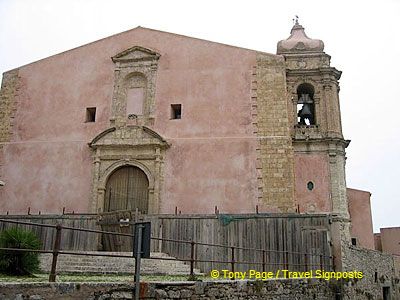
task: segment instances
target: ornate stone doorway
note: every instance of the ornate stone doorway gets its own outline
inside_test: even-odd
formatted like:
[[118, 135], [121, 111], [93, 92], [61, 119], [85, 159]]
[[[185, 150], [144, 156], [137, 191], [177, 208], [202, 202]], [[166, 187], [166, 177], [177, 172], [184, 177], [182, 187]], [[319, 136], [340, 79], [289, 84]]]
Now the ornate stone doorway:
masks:
[[91, 211], [97, 213], [118, 211], [122, 210], [127, 211], [135, 211], [137, 206], [141, 214], [158, 214], [160, 203], [160, 191], [163, 180], [163, 168], [165, 152], [169, 145], [162, 137], [152, 130], [143, 126], [125, 126], [118, 128], [110, 128], [97, 135], [89, 145], [94, 150], [93, 157], [93, 171], [92, 198]]
[[137, 210], [142, 214], [148, 214], [148, 207], [149, 181], [145, 173], [140, 168], [133, 166], [124, 166], [114, 171], [107, 180], [104, 205], [104, 212], [118, 211], [123, 210]]

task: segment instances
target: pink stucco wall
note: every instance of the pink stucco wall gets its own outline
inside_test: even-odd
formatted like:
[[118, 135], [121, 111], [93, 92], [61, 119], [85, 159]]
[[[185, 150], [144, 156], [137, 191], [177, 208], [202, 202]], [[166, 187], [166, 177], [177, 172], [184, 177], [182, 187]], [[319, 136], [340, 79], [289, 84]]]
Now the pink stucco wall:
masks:
[[[301, 213], [310, 212], [308, 213], [319, 212], [332, 212], [329, 193], [330, 193], [328, 159], [326, 154], [313, 154], [295, 153], [295, 199], [299, 208]], [[313, 191], [307, 188], [307, 183], [311, 181], [314, 185]]]
[[[167, 150], [164, 185], [161, 192], [161, 213], [171, 213], [177, 205], [182, 212], [211, 213], [217, 204], [221, 212], [244, 212], [253, 211], [257, 200], [256, 149], [250, 113], [250, 85], [252, 68], [256, 62], [256, 52], [248, 50], [143, 28], [137, 28], [24, 66], [19, 69], [21, 81], [12, 139], [3, 149], [4, 160], [2, 173], [6, 186], [0, 189], [0, 212], [24, 213], [29, 205], [33, 211], [60, 212], [63, 206], [69, 211], [87, 212], [89, 207], [92, 166], [91, 151], [87, 144], [100, 132], [110, 127], [109, 121], [114, 79], [114, 66], [111, 57], [133, 46], [140, 46], [152, 49], [161, 55], [157, 74], [155, 100], [156, 104], [154, 129], [173, 146]], [[170, 104], [182, 103], [182, 120], [170, 120]], [[97, 107], [96, 123], [85, 123], [85, 107]]]
[[400, 255], [400, 227], [393, 227], [389, 228], [381, 228], [380, 231], [382, 250], [384, 252], [392, 254]]
[[382, 251], [381, 235], [380, 233], [374, 233], [374, 238], [375, 250]]
[[386, 253], [393, 254], [394, 264], [394, 268], [397, 275], [398, 276], [400, 276], [400, 227], [391, 227], [389, 228], [381, 228], [379, 234], [375, 234], [375, 235], [376, 240], [378, 235], [379, 235], [380, 239], [380, 249], [376, 249]]
[[[193, 213], [205, 211], [213, 212], [216, 205], [221, 212], [231, 213], [236, 212], [250, 213], [255, 211], [256, 199], [254, 192], [257, 188], [255, 179], [253, 155], [248, 155], [253, 149], [253, 142], [248, 140], [225, 139], [200, 140], [173, 140], [172, 151], [168, 152], [167, 160], [171, 162], [167, 164], [166, 177], [183, 179], [186, 175], [186, 180], [169, 180], [166, 184], [165, 197], [162, 206], [162, 211], [172, 213], [175, 206], [184, 213]], [[172, 155], [178, 155], [179, 159], [173, 159]]]
[[351, 236], [357, 238], [357, 245], [366, 248], [371, 249], [375, 249], [372, 220], [370, 200], [370, 193], [366, 191], [359, 190], [347, 188], [348, 206], [351, 219]]

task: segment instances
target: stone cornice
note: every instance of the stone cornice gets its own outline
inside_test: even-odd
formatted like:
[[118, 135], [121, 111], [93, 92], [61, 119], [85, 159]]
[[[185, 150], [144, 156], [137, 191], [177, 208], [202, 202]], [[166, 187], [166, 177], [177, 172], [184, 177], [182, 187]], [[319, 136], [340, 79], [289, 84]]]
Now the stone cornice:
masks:
[[291, 77], [305, 76], [309, 76], [318, 75], [316, 76], [325, 75], [333, 75], [336, 80], [339, 80], [341, 76], [342, 72], [333, 67], [322, 67], [324, 68], [308, 69], [287, 69], [286, 72], [288, 79]]
[[306, 137], [302, 139], [297, 138], [293, 138], [293, 143], [330, 143], [341, 144], [347, 148], [351, 141], [352, 140], [346, 140], [342, 138], [331, 137], [313, 138], [309, 138], [307, 139]]
[[112, 128], [109, 128], [98, 134], [89, 144], [89, 146], [92, 146], [93, 145], [103, 137], [110, 133], [115, 131], [117, 129], [114, 127], [110, 127]]
[[167, 148], [170, 146], [164, 138], [160, 135], [151, 129], [145, 126], [132, 125], [128, 126], [119, 128], [113, 127], [105, 130], [96, 136], [89, 144], [91, 148], [95, 149], [99, 147], [106, 148], [113, 148], [130, 147], [134, 146], [138, 147], [143, 146], [149, 146], [156, 145], [163, 148]]
[[342, 138], [328, 137], [323, 138], [314, 138], [306, 139], [308, 138], [300, 139], [293, 138], [292, 143], [293, 141], [294, 151], [298, 153], [300, 152], [304, 153], [313, 152], [328, 152], [326, 153], [337, 152], [344, 154], [345, 150], [349, 145], [351, 141], [350, 140], [346, 140]]

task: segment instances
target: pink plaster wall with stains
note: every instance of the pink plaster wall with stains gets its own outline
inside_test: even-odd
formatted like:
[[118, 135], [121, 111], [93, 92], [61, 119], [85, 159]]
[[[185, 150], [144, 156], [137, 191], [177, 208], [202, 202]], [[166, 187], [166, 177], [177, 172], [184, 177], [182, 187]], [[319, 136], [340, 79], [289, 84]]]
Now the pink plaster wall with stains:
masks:
[[375, 244], [374, 248], [375, 250], [382, 251], [381, 234], [379, 233], [374, 233], [374, 246]]
[[347, 194], [349, 211], [351, 219], [351, 236], [357, 238], [357, 245], [369, 249], [375, 249], [375, 245], [373, 231], [372, 218], [370, 200], [371, 192], [348, 188], [347, 189]]
[[[294, 159], [295, 163], [295, 200], [299, 208], [301, 213], [326, 212], [331, 212], [332, 210], [330, 200], [330, 191], [328, 162], [328, 158], [326, 154], [315, 154], [295, 153]], [[307, 183], [311, 181], [314, 185], [314, 187], [311, 191], [307, 187]]]
[[[161, 55], [156, 79], [155, 110], [155, 124], [153, 128], [173, 146], [166, 151], [165, 178], [161, 193], [161, 213], [172, 213], [176, 205], [184, 213], [212, 213], [216, 204], [222, 212], [253, 212], [257, 200], [256, 147], [251, 120], [251, 101], [250, 88], [252, 68], [256, 63], [256, 52], [249, 50], [139, 27], [135, 29], [47, 58], [19, 68], [21, 81], [12, 139], [3, 149], [4, 162], [2, 172], [6, 186], [0, 189], [0, 212], [24, 213], [29, 205], [33, 212], [56, 213], [66, 207], [68, 211], [87, 212], [89, 208], [92, 162], [91, 151], [87, 144], [99, 133], [110, 127], [109, 123], [114, 80], [114, 64], [111, 57], [135, 45], [152, 49]], [[182, 103], [182, 120], [170, 120], [170, 104]], [[95, 123], [85, 123], [86, 107], [97, 107]]]
[[391, 227], [387, 228], [381, 228], [380, 231], [382, 250], [384, 252], [397, 255], [400, 255], [400, 227]]

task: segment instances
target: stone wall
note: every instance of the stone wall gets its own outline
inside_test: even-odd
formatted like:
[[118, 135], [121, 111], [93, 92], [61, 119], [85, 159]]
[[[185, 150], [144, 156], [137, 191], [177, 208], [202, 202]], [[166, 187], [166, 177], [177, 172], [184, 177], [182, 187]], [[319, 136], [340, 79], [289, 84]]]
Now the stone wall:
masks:
[[[319, 279], [275, 279], [263, 281], [236, 280], [222, 281], [207, 281], [157, 282], [149, 282], [141, 283], [140, 299], [247, 299], [269, 299], [290, 300], [294, 299], [311, 300], [317, 299], [322, 300], [335, 299], [350, 300], [368, 300], [383, 299], [382, 290], [386, 283], [381, 278], [387, 275], [378, 276], [378, 284], [372, 284], [366, 272], [367, 276], [359, 280], [348, 280], [340, 281], [333, 279], [329, 280]], [[76, 299], [94, 300], [117, 299], [134, 299], [134, 282], [116, 283], [92, 282], [80, 283], [2, 283], [0, 285], [0, 299], [11, 300], [33, 299], [37, 300]], [[398, 280], [393, 280], [393, 285], [397, 290], [391, 289], [391, 299], [398, 299]]]
[[16, 99], [19, 87], [20, 81], [19, 83], [18, 68], [4, 73], [0, 92], [0, 180], [4, 180], [3, 168], [2, 168], [4, 161], [3, 147], [3, 143], [9, 142], [11, 137], [12, 133], [13, 120], [16, 109]]
[[257, 57], [256, 80], [254, 90], [256, 91], [257, 119], [256, 129], [259, 140], [258, 161], [259, 178], [261, 178], [261, 183], [259, 186], [262, 203], [268, 207], [269, 211], [286, 212], [294, 212], [294, 155], [290, 131], [290, 125], [288, 111], [286, 89], [285, 64], [283, 58], [259, 53]]
[[18, 91], [19, 83], [18, 69], [14, 69], [3, 74], [3, 78], [1, 87], [0, 98], [0, 143], [5, 142], [9, 142], [12, 131], [11, 129], [13, 125], [12, 121], [16, 108], [15, 104], [15, 100]]
[[343, 262], [342, 260], [343, 271], [350, 271], [355, 270], [363, 272], [363, 277], [361, 280], [349, 282], [343, 285], [343, 291], [347, 298], [346, 299], [358, 300], [359, 299], [383, 299], [383, 287], [390, 288], [390, 290], [392, 299], [399, 299], [400, 295], [399, 277], [397, 279], [394, 270], [394, 263], [393, 256], [376, 251], [352, 246], [350, 246], [343, 252]]
[[[143, 283], [141, 286], [141, 299], [260, 299], [301, 299], [305, 300], [310, 299], [335, 299], [335, 286], [330, 283], [330, 281], [313, 279], [311, 280], [281, 280], [259, 281], [235, 281], [183, 282]], [[52, 299], [86, 299], [90, 300], [121, 299], [134, 299], [134, 283], [32, 283], [28, 284], [16, 283], [0, 283], [0, 299], [8, 300], [27, 299], [45, 300]]]
[[395, 255], [393, 256], [394, 260], [395, 273], [397, 278], [400, 278], [400, 256]]

